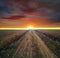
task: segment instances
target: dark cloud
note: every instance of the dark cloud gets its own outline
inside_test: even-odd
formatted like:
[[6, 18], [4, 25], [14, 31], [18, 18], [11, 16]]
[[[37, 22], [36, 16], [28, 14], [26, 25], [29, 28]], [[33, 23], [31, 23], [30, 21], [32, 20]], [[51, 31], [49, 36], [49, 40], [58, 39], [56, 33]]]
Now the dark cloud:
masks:
[[[8, 18], [9, 16], [9, 19], [12, 15], [13, 17], [15, 16], [19, 17], [17, 16], [24, 17], [22, 16], [27, 17], [28, 17], [30, 16], [26, 16], [26, 14], [31, 15], [31, 17], [41, 17], [39, 18], [44, 17], [54, 19], [58, 19], [59, 21], [60, 17], [60, 0], [0, 0], [0, 17], [2, 18], [6, 17], [4, 18]], [[34, 13], [35, 15], [36, 16], [34, 16], [30, 13]], [[36, 15], [36, 14], [37, 14], [38, 15]]]

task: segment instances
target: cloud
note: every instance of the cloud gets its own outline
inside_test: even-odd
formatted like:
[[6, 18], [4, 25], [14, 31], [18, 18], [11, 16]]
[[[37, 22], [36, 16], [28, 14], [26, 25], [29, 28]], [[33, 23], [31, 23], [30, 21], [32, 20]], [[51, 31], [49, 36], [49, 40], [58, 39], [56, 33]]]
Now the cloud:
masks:
[[[22, 16], [22, 17], [30, 17], [30, 18], [41, 18], [44, 17], [44, 18], [48, 18], [48, 19], [57, 19], [57, 20], [60, 19], [60, 10], [59, 11], [60, 7], [59, 6], [60, 5], [59, 2], [60, 2], [60, 0], [54, 0], [54, 1], [53, 0], [42, 0], [42, 1], [41, 0], [0, 0], [0, 18], [10, 18], [10, 17], [15, 17], [16, 16], [16, 17], [19, 17], [20, 16], [21, 17]], [[49, 3], [46, 3], [49, 2]], [[32, 14], [32, 13], [34, 13]], [[33, 14], [35, 14], [33, 15]]]

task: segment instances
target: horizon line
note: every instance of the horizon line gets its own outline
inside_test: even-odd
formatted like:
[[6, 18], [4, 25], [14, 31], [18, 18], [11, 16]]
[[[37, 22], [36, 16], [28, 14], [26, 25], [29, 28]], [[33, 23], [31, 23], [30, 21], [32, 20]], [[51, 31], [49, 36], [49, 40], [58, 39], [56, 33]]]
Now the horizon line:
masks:
[[47, 28], [0, 28], [0, 30], [60, 30], [60, 27], [56, 27], [52, 28], [54, 27], [51, 27]]

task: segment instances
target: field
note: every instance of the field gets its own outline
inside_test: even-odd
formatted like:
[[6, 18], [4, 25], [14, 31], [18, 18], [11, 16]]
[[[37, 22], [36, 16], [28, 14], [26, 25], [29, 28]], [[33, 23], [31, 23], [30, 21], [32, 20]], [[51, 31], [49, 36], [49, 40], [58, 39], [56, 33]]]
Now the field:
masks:
[[14, 30], [10, 31], [0, 31], [0, 58], [60, 58], [60, 31], [54, 30], [56, 31], [53, 30], [49, 30], [51, 31], [47, 30], [27, 30], [21, 31], [23, 30], [17, 31], [12, 31]]
[[[39, 35], [46, 44], [58, 56], [58, 58], [60, 58], [60, 31], [59, 30], [58, 31], [57, 30], [53, 31], [53, 30], [50, 30], [50, 31], [48, 30], [46, 31], [46, 30], [38, 31], [40, 33]], [[43, 36], [44, 33], [44, 36]], [[41, 34], [41, 35], [40, 34]]]

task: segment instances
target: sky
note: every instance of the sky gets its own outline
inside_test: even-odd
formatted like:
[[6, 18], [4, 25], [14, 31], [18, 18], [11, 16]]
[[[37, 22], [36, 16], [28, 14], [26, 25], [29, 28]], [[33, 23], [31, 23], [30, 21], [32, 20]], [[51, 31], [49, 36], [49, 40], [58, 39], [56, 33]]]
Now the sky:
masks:
[[5, 27], [10, 28], [8, 27], [12, 28], [11, 27], [17, 28], [17, 27], [21, 28], [22, 27], [26, 27], [30, 25], [33, 25], [35, 27], [39, 27], [52, 26], [52, 27], [59, 26], [60, 28], [60, 23], [59, 25], [60, 21], [60, 0], [0, 0], [0, 28], [4, 27], [5, 29]]

